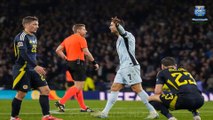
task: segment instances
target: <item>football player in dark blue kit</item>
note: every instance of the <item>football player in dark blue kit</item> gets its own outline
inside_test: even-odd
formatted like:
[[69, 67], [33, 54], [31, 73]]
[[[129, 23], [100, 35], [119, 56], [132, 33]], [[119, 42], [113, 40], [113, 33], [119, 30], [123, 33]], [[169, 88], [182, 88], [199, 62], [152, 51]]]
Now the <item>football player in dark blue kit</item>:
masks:
[[[192, 76], [189, 72], [182, 68], [177, 68], [176, 60], [172, 57], [166, 57], [161, 60], [161, 65], [162, 71], [159, 72], [157, 76], [155, 89], [155, 93], [154, 95], [149, 97], [149, 100], [151, 104], [156, 108], [154, 109], [160, 110], [162, 114], [168, 118], [168, 120], [177, 120], [176, 118], [172, 116], [168, 109], [172, 110], [185, 109], [186, 109], [192, 112], [194, 120], [201, 120], [201, 118], [199, 115], [198, 110], [204, 103], [204, 99], [201, 93], [197, 87], [195, 79]], [[167, 85], [171, 92], [172, 93], [163, 93], [163, 84]]]
[[15, 64], [13, 67], [13, 89], [17, 90], [17, 93], [12, 102], [12, 109], [11, 116], [10, 120], [22, 120], [18, 117], [21, 106], [22, 101], [26, 95], [27, 91], [31, 90], [31, 88], [38, 89], [40, 92], [40, 96], [39, 101], [42, 111], [43, 117], [40, 119], [45, 120], [61, 120], [63, 119], [56, 118], [50, 115], [49, 110], [50, 109], [49, 104], [49, 99], [48, 97], [50, 90], [45, 79], [46, 72], [44, 68], [40, 66], [36, 63], [37, 42], [37, 39], [35, 35], [34, 35], [39, 27], [38, 18], [33, 16], [28, 16], [24, 18], [23, 17], [22, 23], [24, 30], [17, 35], [14, 40], [14, 50], [16, 59]]

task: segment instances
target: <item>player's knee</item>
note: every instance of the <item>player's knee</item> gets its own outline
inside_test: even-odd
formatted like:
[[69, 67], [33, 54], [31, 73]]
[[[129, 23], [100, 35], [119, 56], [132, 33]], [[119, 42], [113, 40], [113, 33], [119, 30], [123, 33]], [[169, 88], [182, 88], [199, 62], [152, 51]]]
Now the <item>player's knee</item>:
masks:
[[132, 91], [136, 92], [138, 90], [134, 87], [131, 87]]
[[83, 86], [77, 86], [75, 87], [79, 90], [77, 91], [83, 90]]
[[137, 93], [141, 92], [143, 90], [141, 88], [136, 86], [133, 86], [131, 87], [132, 91], [133, 91]]
[[25, 95], [26, 97], [26, 92], [18, 91], [16, 95], [16, 98], [20, 100], [24, 99]]
[[112, 86], [111, 89], [111, 91], [119, 91], [119, 88], [115, 86]]
[[75, 85], [74, 85], [79, 91], [82, 90], [83, 90], [84, 84], [84, 82], [75, 82]]
[[83, 90], [83, 85], [75, 85], [75, 86], [79, 92], [80, 91]]
[[111, 91], [119, 91], [124, 87], [122, 85], [118, 84], [113, 84], [111, 87]]
[[46, 88], [40, 91], [41, 93], [41, 95], [49, 95], [50, 91], [50, 89], [48, 88]]

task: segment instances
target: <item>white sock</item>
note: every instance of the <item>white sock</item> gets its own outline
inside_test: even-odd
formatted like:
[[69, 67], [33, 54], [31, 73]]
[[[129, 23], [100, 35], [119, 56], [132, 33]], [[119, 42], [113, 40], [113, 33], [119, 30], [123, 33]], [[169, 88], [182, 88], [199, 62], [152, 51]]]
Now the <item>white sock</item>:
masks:
[[138, 92], [138, 96], [142, 99], [141, 100], [145, 105], [147, 109], [151, 112], [151, 111], [155, 111], [154, 107], [148, 102], [148, 95], [144, 90], [142, 91], [139, 93]]
[[14, 119], [16, 118], [11, 116], [10, 120], [16, 120]]
[[51, 115], [45, 115], [42, 117], [49, 117]]
[[109, 112], [112, 107], [117, 100], [118, 94], [120, 92], [116, 92], [112, 91], [109, 96], [108, 101], [107, 99], [107, 103], [103, 111], [102, 111], [104, 114], [108, 115]]

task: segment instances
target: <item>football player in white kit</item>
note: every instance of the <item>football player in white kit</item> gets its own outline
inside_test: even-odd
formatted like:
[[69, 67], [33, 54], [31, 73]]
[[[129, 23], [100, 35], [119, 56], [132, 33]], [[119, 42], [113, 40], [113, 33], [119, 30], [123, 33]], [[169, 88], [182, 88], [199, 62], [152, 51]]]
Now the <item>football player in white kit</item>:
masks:
[[118, 36], [118, 38], [116, 44], [116, 48], [119, 58], [120, 65], [119, 70], [118, 70], [113, 83], [111, 87], [111, 92], [108, 98], [107, 104], [103, 110], [104, 111], [92, 113], [93, 116], [101, 118], [107, 118], [110, 110], [116, 101], [118, 96], [119, 91], [125, 86], [123, 85], [130, 85], [132, 90], [137, 93], [137, 94], [141, 99], [141, 100], [149, 111], [149, 115], [145, 118], [148, 119], [155, 119], [159, 117], [158, 113], [156, 111], [152, 105], [148, 102], [147, 97], [148, 99], [148, 94], [144, 91], [141, 84], [142, 80], [140, 74], [140, 66], [138, 62], [135, 57], [135, 37], [129, 32], [124, 30], [123, 26], [122, 25], [122, 21], [116, 17], [113, 17], [111, 21], [109, 29], [110, 29], [112, 33]]

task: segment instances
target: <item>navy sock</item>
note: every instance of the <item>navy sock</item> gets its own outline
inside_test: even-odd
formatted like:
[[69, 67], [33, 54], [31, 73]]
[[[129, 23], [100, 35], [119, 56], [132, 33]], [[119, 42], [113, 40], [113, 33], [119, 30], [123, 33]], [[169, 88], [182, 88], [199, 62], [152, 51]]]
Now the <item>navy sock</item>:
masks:
[[193, 117], [194, 116], [198, 116], [199, 114], [198, 110], [192, 110]]
[[168, 108], [163, 105], [163, 104], [159, 102], [151, 101], [150, 104], [152, 104], [156, 110], [160, 110], [163, 115], [168, 118], [173, 117], [171, 113], [169, 112]]
[[40, 95], [40, 96], [39, 100], [42, 111], [43, 115], [46, 116], [44, 115], [49, 115], [50, 114], [49, 111], [50, 108], [49, 103], [49, 99], [47, 95]]
[[14, 98], [12, 102], [12, 111], [11, 116], [14, 117], [18, 116], [20, 111], [22, 100], [18, 100], [17, 98]]

